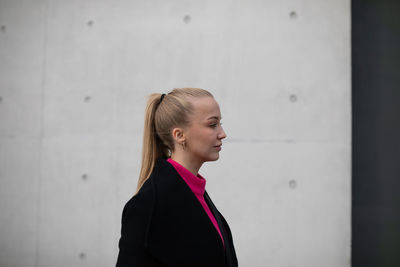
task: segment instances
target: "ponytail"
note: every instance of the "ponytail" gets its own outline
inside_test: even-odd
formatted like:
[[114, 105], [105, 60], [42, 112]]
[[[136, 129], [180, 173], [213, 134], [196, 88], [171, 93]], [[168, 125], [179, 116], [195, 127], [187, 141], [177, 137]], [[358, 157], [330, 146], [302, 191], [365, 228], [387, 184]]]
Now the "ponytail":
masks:
[[156, 132], [155, 125], [155, 114], [158, 106], [159, 106], [162, 95], [160, 94], [151, 94], [149, 97], [146, 108], [144, 126], [143, 146], [142, 155], [142, 163], [138, 183], [137, 188], [137, 192], [148, 178], [154, 168], [156, 160], [162, 157], [167, 157], [167, 150], [162, 144], [162, 142]]

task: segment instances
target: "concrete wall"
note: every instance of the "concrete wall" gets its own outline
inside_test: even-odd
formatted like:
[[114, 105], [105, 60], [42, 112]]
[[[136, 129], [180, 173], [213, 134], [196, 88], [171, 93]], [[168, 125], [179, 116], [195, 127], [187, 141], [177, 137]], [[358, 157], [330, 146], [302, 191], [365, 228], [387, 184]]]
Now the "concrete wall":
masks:
[[240, 266], [333, 267], [350, 265], [350, 215], [351, 199], [350, 156], [351, 152], [350, 29], [350, 0], [238, 1], [186, 1], [182, 0], [116, 1], [47, 0], [29, 1], [0, 0], [0, 266], [48, 267], [59, 266], [113, 266], [116, 260], [122, 207], [134, 192], [139, 171], [145, 97], [152, 92], [166, 92], [175, 87], [201, 87], [211, 90], [220, 104], [227, 137], [219, 162], [205, 164], [201, 172], [207, 179], [207, 189], [217, 206], [229, 222], [233, 233]]

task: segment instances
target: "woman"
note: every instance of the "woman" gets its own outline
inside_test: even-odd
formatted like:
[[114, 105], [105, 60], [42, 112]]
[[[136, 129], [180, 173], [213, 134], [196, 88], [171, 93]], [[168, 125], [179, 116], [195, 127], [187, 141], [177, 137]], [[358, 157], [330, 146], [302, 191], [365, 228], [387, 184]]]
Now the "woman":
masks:
[[167, 94], [150, 94], [146, 109], [141, 170], [136, 195], [131, 198], [124, 207], [122, 218], [121, 237], [119, 243], [119, 253], [116, 267], [179, 266], [223, 267], [238, 266], [230, 230], [228, 224], [212, 203], [205, 189], [206, 180], [198, 172], [204, 162], [218, 160], [222, 142], [226, 135], [220, 123], [221, 118], [220, 109], [212, 94], [205, 90], [196, 88], [175, 89]]

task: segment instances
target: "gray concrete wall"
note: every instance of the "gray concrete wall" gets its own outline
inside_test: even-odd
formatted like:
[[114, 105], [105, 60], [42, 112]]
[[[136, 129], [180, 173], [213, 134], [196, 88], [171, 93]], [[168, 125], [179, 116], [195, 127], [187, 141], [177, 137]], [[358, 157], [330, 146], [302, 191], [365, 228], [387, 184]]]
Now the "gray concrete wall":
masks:
[[147, 94], [154, 92], [166, 92], [175, 87], [201, 87], [211, 90], [221, 105], [224, 126], [228, 135], [219, 162], [205, 164], [201, 172], [207, 179], [207, 189], [217, 206], [228, 220], [232, 229], [240, 266], [325, 267], [350, 266], [351, 145], [350, 32], [350, 0], [238, 1], [219, 0], [195, 1], [108, 1], [54, 0], [24, 1], [0, 0], [0, 266], [44, 266], [113, 266], [116, 260], [122, 207], [135, 191], [139, 169], [144, 109]]

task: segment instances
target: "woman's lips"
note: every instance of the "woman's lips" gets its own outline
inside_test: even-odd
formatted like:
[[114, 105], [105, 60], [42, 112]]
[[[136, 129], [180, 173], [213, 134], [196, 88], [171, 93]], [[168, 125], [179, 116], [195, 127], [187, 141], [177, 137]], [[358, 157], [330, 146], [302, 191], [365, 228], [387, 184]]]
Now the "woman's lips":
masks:
[[222, 148], [222, 145], [217, 145], [219, 146], [214, 146], [219, 152]]

